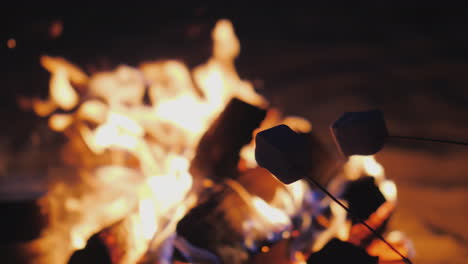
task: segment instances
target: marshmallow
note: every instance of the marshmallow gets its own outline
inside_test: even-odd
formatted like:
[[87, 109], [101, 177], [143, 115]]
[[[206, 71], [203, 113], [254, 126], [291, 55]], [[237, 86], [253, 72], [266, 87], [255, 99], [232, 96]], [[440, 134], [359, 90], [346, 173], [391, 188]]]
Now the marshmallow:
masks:
[[325, 184], [329, 177], [328, 170], [333, 164], [332, 158], [319, 141], [310, 134], [298, 134], [285, 125], [281, 125], [265, 130], [257, 134], [256, 141], [255, 157], [259, 166], [264, 167], [277, 177], [282, 183], [289, 184], [306, 177], [310, 177], [321, 184]]
[[331, 128], [335, 141], [339, 149], [345, 156], [358, 155], [369, 155], [374, 154], [381, 150], [388, 135], [382, 111], [378, 110], [369, 110], [371, 111], [359, 112], [346, 112], [337, 120], [333, 124]]

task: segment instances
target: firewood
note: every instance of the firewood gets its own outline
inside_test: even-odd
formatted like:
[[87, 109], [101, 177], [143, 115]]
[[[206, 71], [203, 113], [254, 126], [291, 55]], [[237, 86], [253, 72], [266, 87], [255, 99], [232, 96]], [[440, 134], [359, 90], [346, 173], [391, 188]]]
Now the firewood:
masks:
[[111, 256], [106, 245], [97, 233], [89, 239], [85, 248], [77, 251], [73, 254], [67, 264], [76, 264], [93, 263], [108, 264], [112, 264]]
[[376, 110], [370, 110], [372, 111], [356, 112], [345, 112], [340, 118], [335, 121], [331, 127], [332, 134], [339, 149], [344, 156], [359, 155], [369, 155], [374, 154], [381, 150], [388, 134], [382, 111]]
[[[385, 202], [373, 213], [369, 217], [365, 222], [375, 230], [382, 231], [386, 224], [390, 216], [393, 212], [395, 208], [395, 204], [391, 202]], [[366, 246], [375, 239], [375, 235], [370, 231], [361, 223], [357, 223], [351, 227], [350, 234], [348, 240], [348, 242], [358, 246]]]
[[189, 243], [195, 247], [208, 251], [219, 257], [222, 263], [248, 263], [248, 253], [247, 249], [243, 244], [244, 237], [242, 233], [242, 221], [249, 218], [250, 212], [248, 207], [240, 197], [232, 190], [227, 187], [222, 190], [211, 195], [209, 199], [192, 209], [188, 213], [177, 225], [177, 232], [178, 236], [182, 237]]
[[281, 240], [281, 241], [271, 246], [262, 246], [261, 251], [252, 258], [252, 263], [255, 264], [269, 263], [270, 264], [291, 264], [300, 263], [292, 260], [289, 252], [289, 247], [288, 240]]
[[378, 264], [379, 257], [369, 256], [365, 250], [350, 243], [341, 241], [335, 238], [330, 241], [319, 251], [312, 254], [307, 261], [307, 263], [314, 264], [327, 264], [348, 263], [371, 264]]
[[[348, 203], [350, 210], [360, 219], [368, 219], [370, 215], [376, 211], [386, 200], [376, 184], [374, 178], [369, 176], [367, 176], [350, 182], [348, 182], [344, 192], [343, 197]], [[357, 223], [356, 219], [353, 219], [353, 224]]]
[[257, 134], [256, 141], [255, 157], [259, 165], [267, 169], [277, 177], [281, 181], [287, 185], [301, 179], [309, 177], [323, 185], [329, 182], [331, 170], [334, 164], [333, 160], [320, 143], [312, 134], [298, 134], [285, 125], [281, 125], [265, 130]]
[[104, 228], [90, 237], [84, 249], [76, 251], [69, 259], [68, 264], [95, 263], [110, 263], [114, 264], [127, 263], [137, 263], [143, 256], [145, 252], [137, 249], [142, 243], [142, 241], [138, 241], [139, 238], [133, 233], [132, 224], [133, 226], [134, 217], [138, 212], [135, 210], [124, 218]]
[[224, 110], [203, 136], [197, 148], [196, 155], [192, 163], [190, 171], [195, 178], [195, 180], [208, 178], [217, 181], [224, 178], [236, 178], [238, 174], [237, 166], [239, 161], [239, 153], [242, 147], [250, 142], [253, 132], [260, 124], [265, 117], [266, 111], [235, 98], [231, 100]]

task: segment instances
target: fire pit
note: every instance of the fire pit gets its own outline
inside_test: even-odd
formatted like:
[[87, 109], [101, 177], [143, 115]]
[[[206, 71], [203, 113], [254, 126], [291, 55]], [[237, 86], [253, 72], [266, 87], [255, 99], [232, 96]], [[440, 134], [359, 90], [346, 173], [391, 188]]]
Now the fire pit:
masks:
[[[340, 161], [316, 133], [310, 122], [303, 118], [284, 114], [254, 89], [258, 84], [241, 79], [234, 63], [241, 49], [231, 21], [219, 20], [212, 30], [213, 52], [206, 62], [193, 67], [175, 59], [144, 61], [136, 67], [123, 65], [105, 70], [91, 72], [63, 58], [45, 55], [41, 57], [41, 66], [50, 73], [48, 98], [22, 98], [19, 102], [24, 110], [34, 112], [54, 135], [56, 161], [47, 170], [39, 192], [6, 186], [0, 190], [2, 205], [12, 216], [6, 226], [21, 223], [23, 233], [8, 228], [2, 241], [6, 248], [2, 254], [10, 263], [306, 263], [329, 263], [331, 256], [341, 255], [368, 263], [402, 262], [401, 257], [376, 237], [381, 236], [400, 253], [411, 258], [415, 255], [411, 240], [390, 222], [397, 208], [397, 188], [395, 183], [385, 175], [383, 166], [372, 156], [352, 156], [348, 161]], [[304, 148], [305, 153], [314, 152], [311, 164], [335, 167], [330, 174], [321, 169], [315, 173], [329, 192], [378, 233], [373, 234], [314, 186], [302, 180], [287, 186], [280, 182], [269, 172], [259, 167], [254, 157], [256, 133], [284, 123], [300, 136], [314, 142]]]

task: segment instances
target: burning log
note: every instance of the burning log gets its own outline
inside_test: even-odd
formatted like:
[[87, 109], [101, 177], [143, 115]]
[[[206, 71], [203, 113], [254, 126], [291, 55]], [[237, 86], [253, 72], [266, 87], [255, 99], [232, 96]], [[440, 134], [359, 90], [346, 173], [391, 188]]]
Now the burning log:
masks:
[[248, 218], [249, 212], [248, 206], [244, 202], [239, 196], [235, 195], [234, 191], [226, 188], [222, 191], [214, 193], [203, 203], [189, 211], [189, 213], [177, 224], [177, 234], [182, 237], [192, 245], [212, 253], [221, 259], [221, 262], [231, 261], [234, 263], [246, 263], [248, 259], [248, 254], [246, 249], [243, 245], [242, 220]]
[[[367, 218], [366, 223], [374, 229], [381, 232], [384, 228], [395, 208], [395, 204], [390, 202], [385, 202], [387, 203], [382, 204], [378, 209]], [[355, 245], [364, 247], [370, 244], [375, 237], [373, 233], [361, 223], [357, 223], [351, 227], [351, 228], [348, 240], [351, 243]]]
[[135, 211], [117, 222], [103, 229], [92, 236], [86, 243], [86, 247], [75, 252], [69, 259], [68, 264], [97, 263], [110, 263], [114, 264], [133, 263], [137, 263], [143, 256], [147, 248], [148, 244], [143, 241], [139, 241], [134, 229], [132, 231], [133, 224], [137, 211]]
[[374, 257], [369, 255], [365, 250], [350, 243], [344, 242], [339, 240], [335, 238], [325, 245], [325, 247], [321, 250], [312, 254], [307, 261], [307, 263], [314, 264], [325, 264], [348, 263], [373, 264], [377, 264], [379, 259], [378, 257]]
[[206, 178], [213, 179], [218, 181], [224, 178], [236, 178], [238, 174], [237, 166], [239, 161], [239, 154], [242, 147], [250, 142], [252, 136], [252, 132], [257, 128], [265, 117], [266, 111], [235, 98], [230, 101], [224, 110], [203, 136], [199, 143], [196, 151], [196, 155], [192, 163], [190, 171], [196, 180]]
[[112, 260], [108, 249], [106, 245], [100, 237], [98, 233], [89, 239], [85, 248], [77, 251], [73, 254], [67, 264], [76, 264], [93, 263], [108, 264], [112, 264]]
[[[380, 207], [386, 200], [375, 183], [374, 177], [367, 176], [348, 183], [343, 198], [347, 200], [349, 205], [350, 210], [358, 217], [361, 219], [366, 219]], [[353, 220], [353, 225], [357, 222], [354, 218]]]
[[[295, 222], [296, 217], [301, 218], [301, 213], [308, 205], [308, 185], [304, 182], [299, 182], [293, 186], [287, 186], [278, 181], [268, 171], [261, 168], [255, 168], [244, 171], [237, 180], [226, 179], [219, 189], [212, 193], [188, 213], [179, 223], [177, 229], [178, 236], [183, 238], [185, 251], [189, 253], [188, 259], [196, 262], [192, 255], [196, 258], [211, 259], [213, 254], [219, 258], [222, 263], [250, 263], [272, 257], [282, 255], [282, 260], [277, 259], [276, 263], [289, 263], [290, 259], [289, 248], [283, 243], [281, 247], [276, 245], [290, 238], [291, 230], [296, 227]], [[275, 251], [261, 257], [254, 257], [258, 254], [266, 253], [265, 249]]]

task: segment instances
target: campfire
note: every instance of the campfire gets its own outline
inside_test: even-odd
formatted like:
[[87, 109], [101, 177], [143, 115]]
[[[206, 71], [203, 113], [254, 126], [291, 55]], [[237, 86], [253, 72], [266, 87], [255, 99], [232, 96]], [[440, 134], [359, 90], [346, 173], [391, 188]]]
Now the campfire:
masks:
[[4, 254], [10, 263], [110, 263], [114, 264], [155, 263], [332, 263], [328, 255], [349, 256], [364, 263], [404, 263], [400, 256], [314, 186], [303, 179], [287, 185], [279, 181], [267, 170], [258, 165], [255, 155], [257, 133], [284, 124], [311, 144], [304, 146], [305, 152], [293, 158], [316, 164], [314, 175], [327, 190], [345, 204], [404, 256], [411, 258], [414, 254], [410, 240], [402, 233], [387, 227], [397, 201], [397, 188], [394, 182], [386, 178], [384, 169], [373, 156], [352, 156], [346, 161], [341, 161], [326, 149], [314, 134], [311, 123], [303, 118], [284, 115], [256, 91], [251, 83], [240, 78], [233, 63], [240, 51], [240, 45], [230, 21], [221, 19], [212, 30], [213, 48], [212, 55], [206, 63], [190, 70], [181, 60], [147, 61], [136, 67], [122, 65], [111, 71], [89, 75], [72, 63], [60, 57], [43, 56], [40, 63], [50, 73], [49, 98], [45, 100], [35, 98], [22, 102], [22, 106], [31, 110], [48, 122], [49, 128], [64, 137], [60, 152], [60, 162], [49, 167], [45, 187], [34, 192], [27, 188], [5, 188], [3, 202], [11, 208], [12, 221], [24, 225], [24, 232], [9, 231], [5, 239], [9, 249]]

